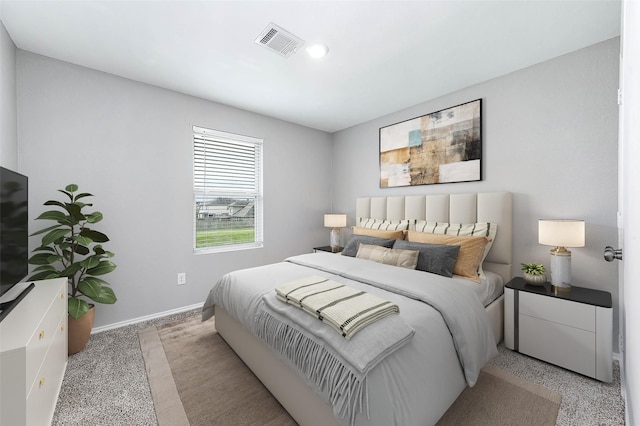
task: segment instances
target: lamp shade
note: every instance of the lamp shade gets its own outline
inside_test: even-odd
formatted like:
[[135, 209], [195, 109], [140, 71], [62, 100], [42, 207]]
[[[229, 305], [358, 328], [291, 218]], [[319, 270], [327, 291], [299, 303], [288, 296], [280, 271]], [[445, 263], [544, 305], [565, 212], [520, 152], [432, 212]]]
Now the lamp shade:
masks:
[[334, 228], [346, 227], [347, 223], [347, 214], [324, 214], [324, 226]]
[[556, 219], [549, 219], [547, 220], [539, 220], [539, 244], [560, 247], [585, 247], [585, 222], [582, 220]]

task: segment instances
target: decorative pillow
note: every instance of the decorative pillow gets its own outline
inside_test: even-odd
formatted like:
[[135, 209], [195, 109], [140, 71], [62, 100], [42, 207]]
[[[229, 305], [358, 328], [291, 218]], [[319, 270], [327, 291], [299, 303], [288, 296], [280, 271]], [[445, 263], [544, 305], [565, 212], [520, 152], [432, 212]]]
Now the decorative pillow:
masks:
[[456, 236], [426, 233], [414, 231], [408, 231], [407, 240], [413, 242], [419, 242], [435, 244], [456, 245], [460, 245], [460, 250], [453, 269], [453, 274], [464, 277], [479, 283], [480, 279], [479, 271], [485, 248], [489, 241], [488, 237], [462, 236]]
[[405, 231], [401, 230], [382, 230], [359, 227], [353, 226], [352, 229], [354, 235], [363, 235], [376, 237], [380, 238], [395, 239], [403, 239]]
[[353, 235], [349, 240], [340, 254], [351, 257], [355, 257], [361, 243], [380, 246], [390, 248], [392, 247], [395, 240], [393, 239], [386, 239], [369, 236], [361, 235]]
[[380, 263], [411, 269], [416, 269], [419, 253], [418, 251], [394, 249], [374, 245], [360, 244], [356, 257], [359, 258], [371, 260]]
[[385, 230], [407, 230], [409, 226], [409, 220], [398, 220], [400, 221], [383, 220], [367, 218], [360, 218], [359, 226], [365, 228]]
[[404, 241], [405, 240], [395, 240], [393, 247], [394, 249], [413, 250], [418, 250], [419, 254], [416, 269], [440, 275], [451, 278], [453, 274], [454, 267], [460, 251], [460, 246], [454, 245], [443, 245]]
[[459, 224], [419, 221], [417, 221], [415, 225], [415, 230], [421, 232], [439, 234], [462, 236], [484, 236], [489, 238], [489, 243], [486, 245], [480, 265], [480, 276], [483, 277], [484, 273], [482, 269], [482, 265], [495, 239], [497, 231], [497, 224], [493, 223], [481, 223]]

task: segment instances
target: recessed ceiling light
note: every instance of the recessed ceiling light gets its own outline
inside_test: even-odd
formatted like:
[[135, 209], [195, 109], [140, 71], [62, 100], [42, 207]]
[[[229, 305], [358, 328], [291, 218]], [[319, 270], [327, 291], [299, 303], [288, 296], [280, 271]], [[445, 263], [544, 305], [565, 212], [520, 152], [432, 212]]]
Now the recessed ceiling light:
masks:
[[310, 44], [306, 47], [306, 49], [308, 54], [313, 58], [321, 58], [325, 56], [328, 52], [328, 47], [324, 44], [319, 42], [315, 42]]

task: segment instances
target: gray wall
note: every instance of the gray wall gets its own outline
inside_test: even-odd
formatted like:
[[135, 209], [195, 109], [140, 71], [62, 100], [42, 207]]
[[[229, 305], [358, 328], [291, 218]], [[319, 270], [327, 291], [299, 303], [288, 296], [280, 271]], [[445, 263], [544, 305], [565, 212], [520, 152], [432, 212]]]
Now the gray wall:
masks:
[[1, 21], [0, 24], [0, 165], [13, 170], [17, 171], [17, 137], [16, 114], [16, 47]]
[[[93, 193], [95, 206], [105, 217], [98, 228], [112, 238], [107, 247], [116, 254], [117, 270], [106, 277], [113, 287], [119, 299], [115, 305], [99, 305], [96, 316], [96, 327], [203, 302], [214, 281], [231, 270], [279, 261], [287, 256], [311, 251], [313, 246], [328, 243], [328, 231], [322, 227], [322, 215], [331, 203], [331, 183], [327, 173], [331, 163], [332, 141], [330, 134], [147, 85], [18, 50], [17, 59], [19, 166], [30, 178], [30, 215], [34, 218], [43, 210], [42, 203], [56, 196], [56, 190], [77, 182], [81, 190]], [[192, 179], [192, 124], [264, 139], [265, 244], [263, 249], [196, 255], [192, 251], [193, 208]], [[187, 285], [177, 286], [178, 272], [187, 272]], [[36, 221], [33, 229], [42, 229], [44, 222]], [[34, 248], [39, 240], [34, 237], [30, 243]]]
[[[537, 220], [541, 218], [578, 218], [586, 220], [586, 247], [572, 249], [572, 279], [581, 286], [611, 291], [614, 303], [614, 348], [617, 348], [618, 320], [618, 287], [617, 264], [603, 261], [602, 252], [605, 245], [617, 245], [617, 161], [619, 37], [447, 95], [339, 132], [334, 135], [334, 173], [333, 198], [334, 210], [348, 212], [350, 225], [354, 224], [355, 198], [361, 196], [461, 192], [509, 191], [514, 194], [514, 275], [520, 275], [519, 263], [533, 261], [549, 265], [549, 247], [537, 244]], [[462, 183], [383, 189], [379, 189], [379, 128], [479, 98], [483, 99], [483, 182]]]
[[[97, 196], [94, 201], [106, 218], [101, 227], [111, 238], [119, 269], [109, 277], [120, 299], [116, 305], [99, 307], [96, 326], [104, 325], [202, 302], [210, 285], [222, 274], [235, 269], [276, 261], [327, 242], [327, 232], [322, 226], [322, 214], [329, 210], [349, 213], [349, 224], [354, 224], [354, 200], [357, 196], [506, 190], [514, 193], [514, 274], [520, 274], [517, 265], [527, 260], [549, 264], [548, 247], [537, 244], [537, 218], [581, 218], [587, 221], [587, 247], [573, 249], [573, 278], [579, 285], [611, 291], [617, 309], [617, 266], [602, 261], [602, 247], [617, 244], [616, 214], [617, 196], [617, 103], [619, 42], [617, 38], [397, 112], [332, 135], [17, 50], [18, 110], [18, 169], [31, 177], [33, 207], [54, 196], [56, 190], [73, 181]], [[191, 249], [191, 128], [192, 124], [265, 138], [265, 249], [194, 256]], [[384, 126], [478, 98], [483, 98], [483, 182], [386, 189], [378, 187], [378, 128]], [[175, 285], [177, 272], [188, 273], [185, 287]], [[618, 334], [617, 313], [613, 339]], [[2, 110], [3, 123], [11, 118]], [[35, 206], [30, 214], [34, 217], [40, 212]]]

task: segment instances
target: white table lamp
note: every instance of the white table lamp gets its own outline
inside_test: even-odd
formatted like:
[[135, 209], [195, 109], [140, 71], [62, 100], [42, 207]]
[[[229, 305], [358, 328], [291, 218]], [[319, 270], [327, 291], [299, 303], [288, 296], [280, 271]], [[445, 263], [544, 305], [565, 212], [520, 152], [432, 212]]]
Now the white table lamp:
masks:
[[571, 287], [571, 253], [566, 247], [585, 247], [585, 224], [584, 220], [550, 219], [548, 220], [539, 220], [539, 244], [555, 246], [550, 253], [551, 284], [561, 289], [569, 290]]
[[346, 226], [347, 222], [347, 214], [324, 214], [324, 226], [332, 228], [331, 233], [330, 241], [330, 245], [332, 249], [337, 250], [340, 245], [339, 228]]

